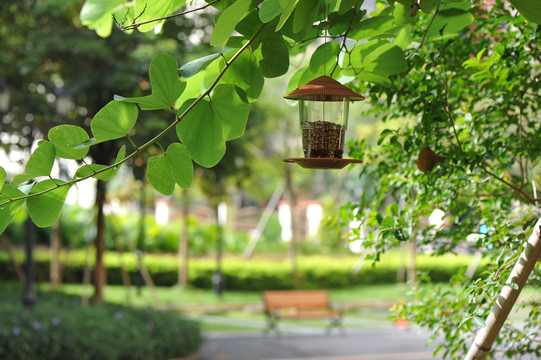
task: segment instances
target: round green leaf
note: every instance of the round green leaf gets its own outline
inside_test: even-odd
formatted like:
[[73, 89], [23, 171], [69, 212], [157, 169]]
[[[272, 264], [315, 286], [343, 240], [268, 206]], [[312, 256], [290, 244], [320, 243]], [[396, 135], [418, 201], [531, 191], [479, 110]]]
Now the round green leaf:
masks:
[[152, 90], [151, 95], [139, 97], [127, 98], [119, 96], [115, 96], [115, 100], [131, 103], [135, 103], [139, 104], [142, 110], [154, 110], [171, 108], [183, 92], [186, 87], [186, 83], [180, 80], [178, 72], [178, 63], [172, 55], [168, 54], [158, 54], [152, 59], [149, 69], [149, 74]]
[[53, 166], [55, 157], [55, 149], [53, 143], [46, 141], [41, 141], [38, 146], [31, 155], [25, 167], [25, 173], [17, 175], [13, 178], [13, 185], [16, 186], [30, 179], [41, 176], [49, 176]]
[[150, 182], [157, 191], [164, 195], [170, 195], [173, 193], [175, 186], [175, 181], [172, 174], [168, 163], [164, 156], [154, 157], [149, 160], [147, 167], [147, 174]]
[[259, 66], [255, 55], [249, 52], [243, 52], [232, 64], [230, 68], [225, 73], [222, 79], [225, 83], [235, 84], [244, 90], [250, 99], [257, 99], [260, 95], [263, 88], [264, 82], [263, 74]]
[[91, 125], [92, 132], [97, 142], [101, 142], [121, 138], [126, 136], [135, 124], [138, 116], [138, 111], [135, 105], [114, 100], [110, 102], [97, 113], [92, 120]]
[[60, 125], [50, 129], [48, 135], [49, 140], [54, 144], [56, 155], [61, 158], [78, 160], [84, 158], [90, 149], [88, 147], [76, 148], [90, 139], [86, 131], [78, 126], [70, 125]]
[[27, 206], [30, 217], [38, 227], [48, 227], [54, 224], [59, 219], [61, 211], [69, 190], [69, 186], [58, 187], [56, 186], [65, 183], [61, 180], [57, 179], [47, 179], [35, 185], [30, 192], [30, 194], [38, 193], [50, 189], [55, 189], [41, 195], [32, 197], [27, 199]]
[[169, 167], [169, 169], [175, 181], [181, 188], [186, 189], [190, 187], [193, 181], [194, 171], [194, 166], [190, 154], [184, 145], [180, 143], [173, 143], [168, 148], [165, 154], [165, 158]]
[[511, 4], [513, 4], [523, 17], [524, 17], [528, 20], [537, 24], [541, 24], [541, 8], [538, 0], [509, 0]]
[[263, 58], [259, 63], [262, 73], [265, 77], [270, 78], [281, 76], [287, 72], [289, 68], [289, 53], [288, 46], [281, 35], [277, 33], [273, 33], [272, 35], [265, 38], [262, 42], [262, 46], [261, 50]]
[[440, 39], [458, 35], [461, 30], [474, 22], [474, 16], [469, 11], [456, 8], [448, 8], [450, 9], [441, 10], [437, 13], [432, 24], [427, 32], [427, 38], [433, 40], [438, 40]]
[[7, 176], [6, 172], [3, 167], [0, 166], [0, 189], [2, 188], [5, 182]]
[[210, 39], [210, 46], [218, 46], [224, 44], [230, 36], [233, 31], [235, 27], [240, 21], [248, 10], [251, 2], [251, 0], [236, 0], [232, 5], [228, 6], [220, 16], [216, 23], [216, 25]]
[[110, 34], [112, 29], [113, 21], [111, 14], [114, 10], [125, 2], [124, 0], [86, 0], [81, 10], [80, 16], [82, 24], [91, 29], [95, 30], [98, 35], [102, 37], [108, 37]]
[[6, 228], [11, 222], [13, 218], [23, 204], [25, 200], [21, 200], [10, 202], [8, 200], [8, 198], [13, 198], [18, 197], [26, 195], [15, 187], [11, 185], [7, 184], [3, 184], [0, 193], [0, 234], [3, 233]]
[[281, 5], [279, 0], [267, 0], [262, 3], [261, 8], [259, 12], [259, 16], [260, 20], [264, 23], [266, 23], [270, 21], [282, 13], [284, 9]]
[[363, 62], [364, 69], [368, 71], [385, 75], [395, 75], [406, 71], [408, 67], [403, 50], [397, 46], [389, 43], [385, 43], [366, 56]]
[[[151, 2], [147, 0], [135, 0], [135, 13], [138, 16], [137, 21], [142, 22], [154, 19], [158, 19], [171, 14], [176, 8], [180, 8], [184, 5], [185, 1], [179, 2], [175, 0], [154, 0]], [[152, 30], [160, 23], [154, 21], [147, 24], [144, 24], [138, 27], [138, 30], [142, 32], [147, 32]]]
[[[202, 100], [188, 113], [176, 127], [177, 134], [179, 138], [186, 147], [194, 161], [205, 167], [211, 167], [217, 164], [225, 154], [226, 145], [222, 128], [213, 108], [208, 101]], [[179, 111], [180, 114], [195, 100], [191, 99], [184, 103]]]
[[53, 166], [55, 157], [55, 149], [54, 145], [50, 142], [46, 141], [41, 141], [30, 157], [25, 167], [25, 173], [32, 175], [35, 177], [40, 176], [49, 176]]
[[316, 49], [313, 54], [310, 60], [310, 68], [313, 73], [324, 73], [329, 74], [337, 63], [337, 57], [340, 50], [340, 44], [331, 41], [323, 44]]
[[231, 140], [242, 136], [245, 130], [250, 110], [250, 106], [239, 94], [236, 87], [230, 84], [223, 84], [216, 87], [211, 98], [211, 104], [217, 117], [220, 121], [225, 140]]

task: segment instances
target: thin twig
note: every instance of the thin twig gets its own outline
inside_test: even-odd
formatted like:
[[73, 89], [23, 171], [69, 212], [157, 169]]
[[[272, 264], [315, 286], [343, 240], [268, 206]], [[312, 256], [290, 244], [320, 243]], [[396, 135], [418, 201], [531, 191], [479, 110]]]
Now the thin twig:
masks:
[[530, 197], [525, 193], [518, 187], [509, 182], [488, 170], [484, 164], [480, 163], [477, 165], [488, 175], [504, 184], [508, 186], [520, 196], [528, 203], [530, 204], [534, 204], [539, 201], [538, 199], [534, 199]]
[[215, 0], [205, 5], [198, 8], [196, 8], [177, 13], [167, 16], [136, 23], [136, 19], [134, 19], [132, 23], [128, 26], [124, 26], [124, 22], [120, 24], [115, 18], [115, 21], [121, 30], [124, 31], [136, 29], [140, 26], [143, 25], [154, 22], [171, 19], [172, 18], [188, 14], [189, 13], [196, 12], [204, 9], [220, 1], [221, 0]]
[[342, 50], [346, 47], [346, 43], [347, 37], [352, 28], [353, 22], [356, 16], [357, 12], [355, 8], [353, 8], [353, 14], [350, 20], [348, 27], [343, 36], [343, 41], [339, 51], [338, 52], [337, 56], [337, 60], [334, 67], [330, 74], [330, 77], [332, 77], [334, 73], [338, 66], [338, 64], [339, 56]]
[[55, 187], [31, 194], [12, 198], [9, 198], [5, 195], [0, 193], [3, 196], [7, 198], [7, 202], [0, 203], [0, 207], [5, 206], [3, 205], [21, 200], [25, 200], [32, 197], [39, 196], [62, 187], [69, 186], [90, 178], [96, 175], [118, 167], [124, 163], [138, 155], [138, 154], [160, 140], [165, 134], [174, 129], [179, 122], [204, 98], [209, 95], [230, 66], [253, 42], [261, 33], [267, 24], [263, 24], [259, 30], [253, 36], [242, 48], [240, 48], [230, 60], [226, 62], [224, 67], [210, 87], [202, 94], [172, 123], [153, 138], [123, 159], [86, 176], [78, 178]]
[[439, 12], [440, 4], [438, 4], [434, 13], [427, 27], [424, 32], [423, 37], [420, 44], [419, 43], [418, 49], [420, 49], [423, 45], [427, 36], [428, 32], [434, 21], [436, 16], [438, 13]]

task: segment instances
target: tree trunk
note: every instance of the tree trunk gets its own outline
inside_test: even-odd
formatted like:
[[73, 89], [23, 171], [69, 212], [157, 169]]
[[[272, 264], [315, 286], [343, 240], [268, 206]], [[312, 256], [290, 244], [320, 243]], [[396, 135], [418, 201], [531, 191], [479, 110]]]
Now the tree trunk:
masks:
[[[541, 219], [539, 219], [534, 227], [533, 231], [522, 253], [518, 259], [508, 279], [499, 296], [494, 303], [492, 310], [487, 319], [485, 327], [479, 330], [464, 360], [482, 360], [486, 359], [503, 325], [514, 305], [519, 295], [527, 280], [541, 256]], [[515, 284], [514, 288], [506, 284]]]
[[59, 254], [60, 256], [61, 242], [61, 230], [59, 222], [56, 222], [53, 226], [53, 230], [51, 242], [51, 252], [50, 275], [50, 284], [52, 289], [56, 288], [60, 285], [61, 281], [61, 268]]
[[300, 289], [300, 280], [299, 278], [296, 260], [297, 235], [298, 231], [297, 232], [296, 209], [296, 197], [293, 189], [291, 175], [291, 167], [287, 166], [286, 169], [286, 185], [288, 200], [290, 208], [291, 220], [291, 228], [292, 236], [290, 241], [290, 245], [289, 254], [291, 266], [293, 285], [295, 289]]
[[97, 226], [96, 249], [96, 261], [94, 277], [94, 288], [95, 290], [93, 298], [96, 303], [103, 303], [103, 290], [106, 283], [106, 272], [103, 260], [103, 255], [105, 251], [105, 218], [103, 210], [106, 197], [106, 183], [101, 180], [97, 181], [96, 195], [97, 217]]
[[409, 244], [410, 260], [408, 265], [408, 269], [407, 276], [409, 284], [411, 287], [415, 287], [416, 283], [416, 270], [417, 272], [416, 261], [417, 246], [416, 242], [415, 235], [412, 235], [412, 237], [410, 240]]
[[180, 238], [179, 247], [179, 253], [178, 257], [179, 261], [179, 267], [178, 282], [180, 286], [187, 286], [189, 282], [188, 271], [188, 262], [189, 258], [188, 255], [189, 245], [188, 247], [189, 239], [189, 194], [187, 190], [183, 190], [182, 193], [183, 202], [182, 207], [182, 233]]
[[33, 250], [35, 235], [35, 226], [29, 215], [28, 215], [26, 222], [26, 228], [25, 251], [26, 255], [25, 268], [25, 281], [24, 285], [22, 302], [25, 307], [29, 309], [32, 309], [36, 302], [36, 298], [34, 288], [34, 273]]

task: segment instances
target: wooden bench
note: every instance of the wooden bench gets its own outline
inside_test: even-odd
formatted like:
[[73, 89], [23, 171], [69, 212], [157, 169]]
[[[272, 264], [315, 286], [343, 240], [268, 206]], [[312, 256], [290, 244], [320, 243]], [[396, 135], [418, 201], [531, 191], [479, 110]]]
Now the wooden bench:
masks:
[[333, 327], [338, 327], [343, 334], [342, 320], [343, 316], [343, 312], [332, 309], [329, 299], [327, 290], [297, 290], [291, 291], [263, 291], [264, 307], [268, 322], [267, 327], [263, 332], [268, 333], [273, 330], [278, 333], [277, 324], [282, 319], [308, 319], [327, 318], [331, 321], [325, 330], [329, 334]]

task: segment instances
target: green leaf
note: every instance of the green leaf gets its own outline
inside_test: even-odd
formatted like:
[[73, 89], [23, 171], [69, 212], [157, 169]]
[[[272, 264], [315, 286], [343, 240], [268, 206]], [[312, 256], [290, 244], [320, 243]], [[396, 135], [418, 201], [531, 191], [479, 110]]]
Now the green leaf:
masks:
[[215, 53], [189, 62], [180, 67], [179, 72], [180, 70], [180, 76], [185, 77], [183, 78], [188, 78], [194, 75], [200, 71], [205, 69], [210, 63], [220, 56], [220, 53]]
[[541, 7], [538, 0], [509, 0], [510, 2], [519, 12], [525, 18], [530, 21], [537, 24], [541, 24]]
[[48, 179], [36, 184], [30, 192], [30, 194], [38, 193], [50, 189], [54, 189], [46, 193], [36, 196], [27, 199], [27, 206], [30, 217], [38, 227], [47, 227], [52, 225], [59, 219], [61, 211], [69, 190], [69, 186], [56, 187], [65, 183], [61, 180], [57, 179]]
[[180, 143], [173, 143], [168, 148], [165, 154], [165, 158], [169, 167], [174, 180], [181, 188], [186, 189], [190, 187], [193, 181], [194, 169], [192, 159], [188, 151], [184, 145]]
[[284, 9], [281, 5], [279, 0], [267, 0], [262, 3], [259, 13], [259, 17], [262, 22], [265, 23], [269, 22], [282, 13]]
[[323, 72], [329, 74], [337, 63], [337, 57], [340, 50], [340, 45], [335, 42], [328, 42], [319, 46], [313, 53], [309, 63], [311, 71], [315, 73]]
[[[173, 7], [174, 3], [178, 9], [185, 1], [180, 4], [175, 4], [175, 1], [176, 0], [135, 0], [135, 4], [134, 9], [137, 17], [138, 15], [137, 22], [142, 22], [163, 17], [171, 14], [176, 8]], [[163, 21], [159, 22], [153, 22], [139, 26], [138, 30], [142, 32], [146, 32], [152, 30], [159, 24], [163, 23]]]
[[51, 142], [45, 141], [41, 141], [30, 157], [25, 167], [25, 173], [23, 174], [16, 175], [13, 180], [13, 185], [16, 186], [30, 179], [41, 176], [49, 176], [53, 166], [55, 158], [55, 147]]
[[135, 105], [114, 100], [110, 102], [97, 113], [92, 120], [91, 125], [91, 130], [97, 142], [101, 142], [126, 137], [135, 124], [138, 116], [138, 110]]
[[435, 17], [433, 22], [427, 33], [427, 38], [431, 40], [437, 40], [457, 35], [462, 29], [473, 23], [474, 19], [473, 15], [469, 11], [456, 8], [448, 8], [450, 9], [440, 10]]
[[55, 149], [54, 145], [50, 142], [46, 141], [41, 141], [30, 157], [25, 167], [25, 173], [30, 174], [36, 177], [39, 176], [49, 176], [53, 166], [55, 158]]
[[152, 90], [151, 95], [139, 97], [127, 98], [115, 96], [115, 100], [126, 102], [139, 104], [142, 110], [155, 110], [173, 107], [176, 101], [181, 95], [186, 87], [186, 83], [179, 78], [178, 69], [178, 63], [172, 55], [168, 54], [158, 54], [152, 59], [149, 69], [149, 74]]
[[403, 49], [404, 49], [408, 48], [411, 43], [411, 26], [407, 25], [400, 29], [397, 33], [393, 40], [393, 43]]
[[346, 13], [350, 10], [355, 6], [361, 6], [364, 2], [364, 0], [341, 0], [340, 5], [338, 12], [339, 15], [342, 15]]
[[164, 156], [157, 157], [152, 157], [149, 161], [147, 167], [147, 174], [150, 182], [157, 191], [164, 195], [171, 195], [174, 191], [175, 186], [175, 182], [168, 163]]
[[[91, 164], [89, 165], [85, 165], [78, 169], [75, 175], [75, 179], [76, 178], [86, 177], [95, 174], [95, 175], [91, 177], [101, 180], [106, 181], [111, 179], [118, 171], [120, 167], [119, 166], [105, 171], [96, 175], [95, 173], [103, 169], [108, 165], [96, 164]], [[116, 158], [115, 163], [120, 161], [125, 158], [126, 152], [126, 147], [124, 144], [119, 151]]]
[[419, 3], [421, 10], [426, 13], [430, 13], [441, 1], [442, 0], [420, 0]]
[[90, 139], [86, 131], [78, 126], [70, 125], [60, 125], [49, 129], [48, 136], [49, 140], [54, 144], [56, 156], [61, 158], [78, 160], [84, 158], [90, 149], [88, 147], [80, 148], [76, 148]]
[[259, 63], [262, 74], [268, 78], [272, 78], [280, 76], [286, 73], [289, 68], [289, 55], [288, 46], [280, 33], [273, 33], [272, 35], [265, 38], [262, 42], [262, 47], [261, 49], [263, 58]]
[[25, 194], [14, 186], [8, 184], [4, 184], [1, 189], [0, 194], [0, 234], [2, 234], [6, 228], [11, 222], [13, 218], [19, 210], [24, 203], [24, 200], [20, 200], [11, 202], [8, 201], [8, 198], [12, 198], [24, 196]]
[[213, 93], [210, 104], [212, 105], [215, 115], [220, 121], [225, 140], [231, 140], [242, 136], [245, 130], [250, 110], [250, 107], [246, 100], [240, 96], [235, 86], [231, 84], [223, 84], [216, 87]]
[[363, 62], [364, 69], [368, 71], [385, 75], [395, 75], [406, 71], [408, 67], [403, 50], [397, 46], [389, 43], [385, 43], [366, 56]]
[[361, 80], [361, 81], [365, 81], [386, 86], [391, 86], [392, 84], [388, 77], [384, 75], [378, 74], [365, 70], [363, 70], [358, 74], [357, 78]]
[[299, 1], [300, 0], [289, 0], [289, 1], [287, 5], [284, 9], [280, 16], [280, 17], [276, 30], [277, 31], [281, 29], [290, 16], [295, 9]]
[[485, 320], [479, 316], [478, 317], [477, 315], [473, 317], [473, 320], [476, 325], [481, 328], [484, 328], [486, 325]]
[[264, 82], [263, 74], [259, 66], [255, 55], [249, 52], [243, 52], [231, 65], [231, 66], [225, 73], [221, 79], [226, 83], [235, 84], [244, 90], [250, 99], [257, 99], [260, 95], [263, 88]]
[[[213, 107], [208, 101], [202, 100], [188, 113], [176, 127], [177, 134], [179, 138], [186, 147], [194, 161], [205, 167], [211, 167], [217, 164], [225, 154], [226, 145], [222, 128], [219, 120], [216, 116]], [[184, 103], [179, 111], [180, 115], [195, 100], [191, 99]]]
[[91, 30], [95, 30], [98, 35], [102, 37], [108, 37], [110, 34], [112, 29], [113, 21], [111, 14], [115, 12], [118, 7], [122, 7], [126, 0], [86, 0], [81, 10], [80, 16], [82, 24], [86, 26]]
[[210, 46], [218, 46], [224, 44], [230, 36], [236, 26], [244, 16], [248, 10], [251, 3], [251, 0], [236, 0], [233, 4], [226, 8], [219, 18], [210, 39]]
[[350, 38], [356, 40], [361, 40], [374, 37], [388, 32], [395, 27], [394, 22], [395, 18], [390, 15], [378, 15], [361, 21], [360, 23], [353, 27], [348, 36]]
[[299, 2], [299, 3], [295, 10], [293, 20], [293, 30], [296, 34], [306, 30], [311, 27], [316, 19], [319, 9], [320, 4], [318, 0], [304, 0]]
[[7, 176], [6, 172], [4, 168], [0, 166], [0, 189], [2, 188], [5, 182]]

